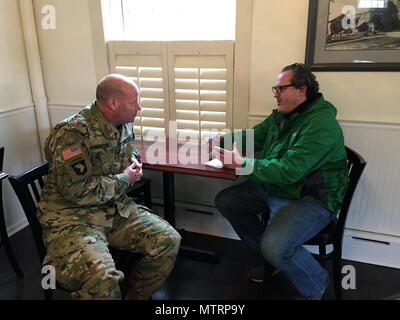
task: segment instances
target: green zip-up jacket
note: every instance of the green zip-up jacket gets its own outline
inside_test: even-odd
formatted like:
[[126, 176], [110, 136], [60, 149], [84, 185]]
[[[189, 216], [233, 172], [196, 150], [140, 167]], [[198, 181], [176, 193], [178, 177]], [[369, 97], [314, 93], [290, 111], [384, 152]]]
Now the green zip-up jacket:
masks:
[[[347, 158], [344, 143], [343, 132], [336, 119], [337, 109], [329, 102], [319, 93], [313, 101], [307, 101], [300, 111], [299, 106], [287, 120], [276, 110], [261, 123], [253, 127], [254, 133], [254, 152], [262, 151], [262, 159], [244, 158], [242, 163], [243, 167], [250, 165], [254, 169], [248, 177], [262, 184], [268, 195], [294, 199], [300, 199], [316, 203], [337, 214], [349, 182], [347, 165]], [[246, 131], [242, 131], [243, 150], [245, 151]]]

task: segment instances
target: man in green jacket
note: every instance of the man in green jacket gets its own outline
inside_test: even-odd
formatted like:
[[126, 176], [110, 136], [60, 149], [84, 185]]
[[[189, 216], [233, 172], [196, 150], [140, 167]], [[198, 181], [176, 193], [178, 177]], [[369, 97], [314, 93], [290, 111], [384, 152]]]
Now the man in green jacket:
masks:
[[[302, 64], [293, 64], [282, 69], [272, 90], [278, 106], [269, 117], [253, 128], [254, 140], [254, 151], [261, 151], [262, 155], [260, 159], [242, 157], [237, 148], [237, 140], [245, 141], [249, 131], [242, 131], [240, 139], [232, 134], [213, 139], [227, 145], [234, 139], [232, 152], [215, 146], [214, 151], [226, 167], [240, 169], [244, 167], [251, 168], [247, 182], [227, 188], [219, 193], [215, 200], [217, 207], [230, 222], [239, 236], [253, 253], [257, 264], [262, 265], [264, 260], [274, 267], [283, 271], [305, 299], [320, 299], [328, 284], [328, 273], [302, 245], [314, 236], [334, 219], [338, 212], [348, 184], [348, 174], [343, 134], [336, 118], [336, 108], [322, 97], [315, 77], [307, 67]], [[256, 282], [263, 282], [263, 272], [258, 268], [253, 268], [249, 277]], [[259, 213], [270, 211], [266, 228], [260, 222]]]
[[140, 254], [141, 258], [130, 275], [131, 286], [125, 299], [148, 299], [161, 285], [173, 268], [177, 255], [181, 237], [175, 229], [149, 209], [136, 203], [126, 195], [130, 186], [140, 179], [142, 172], [139, 153], [132, 146], [134, 136], [132, 123], [141, 108], [139, 104], [139, 89], [129, 78], [111, 73], [99, 82], [96, 92], [96, 101], [79, 112], [56, 125], [46, 140], [45, 150], [46, 158], [49, 162], [49, 172], [38, 208], [38, 217], [43, 229], [43, 238], [47, 249], [47, 253], [43, 263], [55, 267], [57, 281], [76, 299], [121, 299], [119, 283], [123, 274], [115, 268], [115, 264], [107, 246]]

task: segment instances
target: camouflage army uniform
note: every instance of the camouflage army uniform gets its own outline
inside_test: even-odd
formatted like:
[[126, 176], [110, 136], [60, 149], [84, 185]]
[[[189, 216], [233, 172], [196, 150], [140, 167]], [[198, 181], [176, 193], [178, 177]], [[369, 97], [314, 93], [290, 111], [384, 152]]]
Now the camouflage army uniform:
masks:
[[118, 282], [120, 277], [108, 249], [108, 244], [114, 247], [139, 253], [143, 256], [131, 274], [130, 281], [134, 298], [149, 298], [159, 287], [169, 274], [173, 267], [180, 243], [180, 235], [165, 221], [154, 214], [147, 208], [137, 204], [125, 194], [130, 185], [123, 170], [130, 165], [132, 156], [138, 159], [139, 155], [132, 145], [134, 137], [132, 123], [122, 125], [119, 129], [108, 123], [94, 102], [75, 115], [63, 121], [52, 130], [46, 141], [45, 152], [50, 168], [38, 207], [38, 217], [43, 229], [43, 237], [48, 251], [43, 263], [55, 266], [57, 280], [62, 286], [71, 291], [74, 299], [121, 299]]

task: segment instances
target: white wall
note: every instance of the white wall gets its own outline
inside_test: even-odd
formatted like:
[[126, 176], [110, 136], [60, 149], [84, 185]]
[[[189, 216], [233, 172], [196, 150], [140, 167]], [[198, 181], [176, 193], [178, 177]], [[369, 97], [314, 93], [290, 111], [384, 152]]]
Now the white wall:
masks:
[[[38, 38], [43, 68], [44, 81], [49, 105], [87, 105], [94, 97], [96, 83], [91, 33], [88, 6], [87, 0], [70, 0], [66, 1], [54, 0], [35, 0], [34, 4]], [[41, 27], [41, 21], [44, 16], [41, 12], [42, 7], [46, 5], [54, 5], [56, 12], [56, 29], [50, 29], [46, 30]]]
[[[38, 137], [29, 80], [18, 2], [14, 0], [1, 0], [0, 5], [0, 71], [0, 146], [5, 146], [5, 161], [3, 170], [9, 174], [16, 174], [37, 164], [41, 161]], [[9, 233], [13, 233], [26, 224], [25, 217], [17, 199], [6, 179], [3, 183], [3, 194], [5, 218]]]
[[[295, 62], [304, 62], [305, 55], [308, 11], [308, 0], [282, 0], [278, 1], [262, 0], [253, 0], [253, 25], [251, 59], [250, 94], [250, 115], [268, 115], [276, 106], [271, 90], [282, 67]], [[400, 109], [397, 104], [400, 99], [400, 93], [398, 89], [400, 81], [400, 72], [317, 72], [316, 76], [320, 84], [320, 89], [326, 99], [332, 102], [338, 109], [338, 118], [342, 120], [366, 120], [378, 122], [391, 122], [400, 123]]]

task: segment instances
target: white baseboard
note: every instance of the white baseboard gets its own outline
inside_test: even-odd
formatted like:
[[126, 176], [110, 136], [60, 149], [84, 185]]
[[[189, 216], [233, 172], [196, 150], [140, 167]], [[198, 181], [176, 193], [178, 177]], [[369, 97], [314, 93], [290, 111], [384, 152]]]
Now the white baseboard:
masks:
[[393, 236], [374, 233], [350, 229], [346, 229], [344, 234], [343, 245], [343, 259], [384, 266], [400, 269], [400, 237]]
[[[176, 211], [175, 209], [176, 227], [178, 229], [184, 229], [188, 231], [194, 232], [236, 240], [240, 240], [230, 224], [215, 207], [180, 201], [175, 201]], [[163, 217], [163, 198], [153, 197], [153, 203], [155, 206], [156, 213]]]

